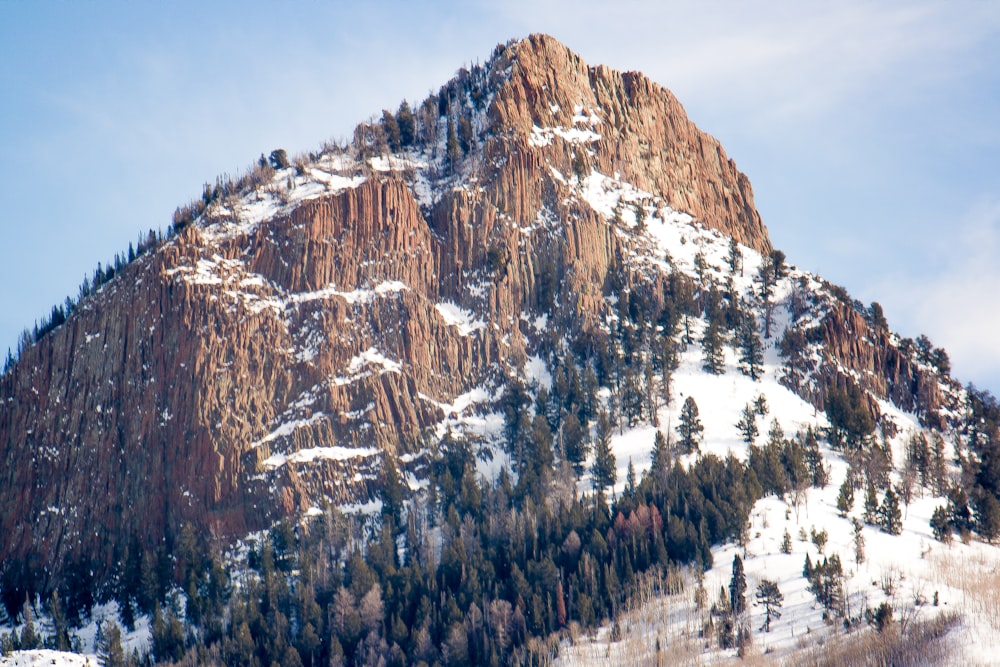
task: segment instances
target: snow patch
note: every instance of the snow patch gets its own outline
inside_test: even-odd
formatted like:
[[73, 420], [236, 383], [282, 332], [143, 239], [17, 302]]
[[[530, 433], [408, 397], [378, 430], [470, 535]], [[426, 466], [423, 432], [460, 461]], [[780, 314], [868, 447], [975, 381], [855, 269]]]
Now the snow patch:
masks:
[[341, 461], [359, 458], [366, 458], [378, 454], [377, 448], [349, 448], [337, 446], [330, 447], [319, 447], [303, 449], [288, 455], [277, 453], [267, 458], [263, 463], [265, 467], [272, 470], [288, 463], [300, 464], [326, 460]]
[[456, 327], [460, 335], [467, 336], [485, 328], [485, 322], [481, 319], [477, 319], [472, 312], [464, 309], [451, 302], [443, 302], [435, 305], [435, 308], [447, 325]]

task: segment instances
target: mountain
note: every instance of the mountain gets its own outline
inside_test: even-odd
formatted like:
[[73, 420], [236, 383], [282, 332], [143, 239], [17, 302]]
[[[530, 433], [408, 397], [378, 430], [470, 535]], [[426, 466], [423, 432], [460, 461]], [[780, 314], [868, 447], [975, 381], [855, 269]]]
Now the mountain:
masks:
[[[693, 395], [688, 377], [730, 381], [741, 402], [727, 404], [726, 423], [710, 425], [708, 439], [741, 449], [731, 419], [761, 386], [788, 396], [797, 424], [825, 428], [822, 412], [846, 415], [833, 429], [832, 440], [868, 436], [878, 424], [890, 439], [910, 429], [956, 430], [963, 422], [970, 395], [950, 376], [945, 352], [891, 333], [877, 304], [861, 305], [840, 288], [790, 265], [772, 244], [754, 204], [751, 185], [715, 139], [697, 129], [671, 93], [641, 74], [588, 65], [552, 37], [536, 35], [498, 47], [485, 65], [465, 69], [424, 102], [358, 125], [352, 141], [291, 159], [276, 150], [237, 179], [220, 180], [193, 203], [177, 210], [170, 232], [96, 280], [84, 298], [24, 345], [0, 382], [0, 585], [8, 610], [58, 589], [76, 605], [104, 596], [144, 562], [168, 562], [191, 537], [227, 545], [281, 521], [323, 514], [327, 505], [377, 515], [394, 483], [417, 495], [428, 486], [439, 442], [457, 435], [475, 443], [480, 473], [495, 477], [504, 466], [524, 475], [531, 452], [519, 450], [517, 409], [540, 416], [547, 396], [580, 392], [573, 416], [598, 437], [600, 409], [609, 409], [619, 429], [676, 425], [683, 397], [670, 391], [673, 371], [681, 394]], [[720, 329], [718, 369], [702, 365], [699, 345], [716, 324]], [[558, 462], [570, 459], [558, 408], [551, 422]], [[761, 346], [757, 362], [740, 357], [755, 338]]]

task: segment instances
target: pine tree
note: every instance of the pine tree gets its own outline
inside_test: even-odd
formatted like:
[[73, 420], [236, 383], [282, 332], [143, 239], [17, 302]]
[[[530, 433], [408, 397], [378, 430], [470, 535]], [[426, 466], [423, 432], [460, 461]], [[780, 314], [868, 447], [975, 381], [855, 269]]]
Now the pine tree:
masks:
[[933, 490], [936, 495], [943, 495], [947, 488], [948, 477], [947, 472], [947, 461], [945, 453], [945, 442], [942, 436], [935, 430], [931, 437], [931, 455], [930, 468], [929, 472]]
[[882, 503], [878, 509], [878, 522], [883, 531], [893, 535], [899, 535], [902, 530], [902, 518], [898, 496], [891, 485], [886, 492]]
[[783, 600], [783, 595], [775, 582], [768, 579], [763, 579], [759, 584], [755, 594], [758, 604], [762, 604], [765, 609], [765, 619], [762, 629], [766, 632], [770, 632], [771, 619], [780, 619]]
[[786, 554], [790, 554], [792, 551], [792, 539], [790, 534], [786, 528], [784, 533], [782, 541], [781, 548], [782, 553]]
[[605, 411], [601, 411], [598, 416], [598, 422], [595, 441], [594, 460], [591, 469], [593, 490], [597, 493], [599, 504], [603, 505], [605, 489], [614, 485], [617, 479], [616, 458], [610, 447], [610, 443], [612, 428], [609, 417]]
[[863, 533], [863, 524], [855, 518], [852, 518], [852, 523], [854, 531], [854, 537], [855, 559], [857, 564], [859, 565], [863, 563], [865, 559], [865, 541]]
[[121, 631], [117, 623], [112, 620], [106, 620], [100, 628], [99, 635], [97, 639], [97, 648], [98, 658], [101, 664], [106, 667], [123, 667], [127, 664], [122, 642]]
[[727, 258], [727, 262], [730, 268], [731, 275], [735, 275], [738, 271], [742, 277], [743, 273], [743, 257], [742, 252], [735, 238], [731, 236], [730, 240], [729, 251]]
[[698, 407], [692, 396], [688, 396], [683, 404], [679, 418], [677, 429], [679, 440], [679, 445], [684, 452], [690, 453], [698, 449], [701, 441], [704, 428], [699, 418]]
[[756, 381], [763, 376], [763, 345], [757, 331], [756, 320], [752, 313], [744, 313], [738, 334], [739, 352], [739, 368], [741, 372]]
[[625, 494], [630, 498], [634, 498], [637, 486], [637, 480], [634, 465], [631, 457], [629, 457], [627, 469], [627, 473]]
[[394, 532], [402, 529], [403, 494], [404, 486], [400, 478], [394, 457], [386, 454], [383, 458], [381, 481], [382, 517], [388, 523]]
[[747, 585], [742, 559], [737, 553], [733, 559], [731, 579], [729, 585], [729, 600], [731, 613], [736, 617], [742, 615], [746, 609], [746, 600], [745, 593]]
[[455, 127], [450, 117], [447, 122], [446, 145], [446, 155], [449, 171], [453, 174], [457, 172], [458, 167], [462, 154], [457, 137], [455, 133]]
[[406, 147], [413, 145], [416, 137], [416, 120], [413, 112], [405, 99], [400, 105], [396, 115], [396, 121], [399, 129], [401, 146]]
[[951, 542], [952, 531], [946, 506], [938, 506], [934, 511], [931, 518], [930, 523], [934, 537], [938, 540], [947, 544]]
[[875, 525], [877, 519], [879, 506], [874, 485], [869, 478], [866, 490], [862, 519], [866, 524]]
[[841, 517], [846, 517], [853, 507], [854, 499], [854, 491], [849, 474], [845, 479], [840, 488], [836, 503], [837, 510]]
[[702, 348], [704, 357], [703, 366], [704, 370], [712, 374], [719, 375], [723, 373], [725, 367], [723, 338], [720, 326], [715, 317], [709, 317], [708, 323], [703, 334], [702, 343]]
[[26, 598], [22, 609], [23, 627], [21, 632], [19, 648], [22, 650], [31, 650], [40, 648], [42, 644], [41, 639], [35, 630], [34, 617], [31, 606]]
[[747, 404], [744, 408], [740, 419], [736, 425], [741, 434], [743, 440], [748, 446], [753, 445], [759, 433], [756, 421], [756, 413], [751, 405]]
[[393, 152], [398, 152], [401, 147], [401, 135], [399, 126], [394, 115], [388, 110], [383, 110], [381, 124], [389, 149]]
[[661, 485], [665, 480], [671, 464], [671, 456], [667, 440], [662, 431], [657, 430], [654, 440], [654, 445], [651, 457], [650, 475], [657, 486]]
[[819, 443], [811, 426], [807, 428], [803, 443], [803, 447], [805, 459], [810, 472], [813, 486], [820, 488], [824, 488], [828, 482], [829, 471], [823, 462], [823, 457], [819, 447]]
[[56, 650], [65, 652], [70, 650], [70, 640], [68, 630], [68, 625], [65, 613], [57, 591], [53, 591], [49, 604], [49, 615], [51, 616], [55, 635], [53, 639]]
[[753, 406], [756, 413], [759, 417], [764, 417], [768, 414], [769, 410], [765, 394], [760, 394], [754, 401]]
[[974, 492], [975, 519], [977, 532], [988, 542], [992, 543], [1000, 533], [1000, 503], [990, 491], [981, 487], [977, 487]]
[[569, 412], [562, 421], [562, 439], [566, 459], [571, 465], [575, 474], [579, 477], [584, 471], [584, 463], [589, 452], [589, 447], [586, 433], [577, 416], [574, 412]]

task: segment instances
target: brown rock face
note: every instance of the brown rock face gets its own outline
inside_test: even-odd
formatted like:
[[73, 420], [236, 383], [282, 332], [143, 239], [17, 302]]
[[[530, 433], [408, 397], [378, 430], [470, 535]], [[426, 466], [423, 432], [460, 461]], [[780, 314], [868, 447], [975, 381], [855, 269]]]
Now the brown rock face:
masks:
[[[510, 48], [510, 79], [498, 92], [490, 113], [496, 128], [523, 137], [530, 136], [533, 127], [561, 126], [567, 128], [592, 127], [585, 119], [593, 116], [600, 121], [592, 126], [600, 138], [588, 144], [590, 166], [604, 174], [620, 174], [622, 179], [646, 191], [661, 195], [673, 209], [687, 212], [707, 226], [763, 253], [771, 249], [768, 235], [754, 204], [750, 182], [727, 156], [717, 140], [701, 131], [689, 120], [677, 99], [667, 90], [638, 72], [621, 73], [604, 66], [589, 67], [575, 54], [548, 35], [533, 35]], [[573, 174], [567, 160], [564, 173]]]
[[[827, 313], [820, 324], [824, 362], [817, 371], [815, 384], [806, 389], [806, 397], [822, 410], [830, 387], [846, 388], [849, 373], [856, 382], [873, 397], [888, 401], [904, 410], [913, 412], [928, 426], [940, 429], [946, 427], [939, 410], [943, 408], [954, 408], [942, 391], [942, 378], [936, 370], [917, 363], [911, 350], [900, 347], [887, 330], [875, 327], [860, 313], [849, 305], [837, 302]], [[871, 412], [876, 418], [880, 414], [877, 405], [871, 400]]]
[[[222, 538], [237, 537], [285, 516], [327, 503], [364, 502], [376, 497], [382, 457], [392, 456], [416, 467], [427, 437], [453, 409], [442, 407], [475, 387], [489, 387], [512, 367], [520, 367], [544, 337], [597, 329], [610, 313], [601, 291], [611, 271], [619, 271], [628, 236], [580, 198], [570, 182], [596, 172], [642, 189], [651, 207], [670, 206], [762, 252], [771, 249], [748, 183], [714, 139], [698, 131], [669, 92], [639, 74], [590, 67], [550, 37], [534, 36], [503, 49], [489, 67], [488, 103], [475, 118], [473, 149], [460, 165], [428, 169], [424, 182], [400, 170], [379, 171], [363, 158], [330, 171], [325, 191], [300, 197], [296, 193], [325, 182], [290, 169], [239, 201], [213, 204], [202, 220], [136, 261], [77, 308], [67, 322], [24, 351], [13, 371], [0, 380], [0, 576], [30, 591], [46, 592], [72, 571], [93, 571], [98, 581], [119, 566], [129, 543], [148, 550], [172, 541], [186, 522]], [[291, 202], [259, 215], [254, 207], [274, 200], [273, 189]], [[626, 286], [644, 279], [630, 272], [620, 279]], [[530, 325], [541, 314], [548, 317], [545, 328]], [[415, 196], [421, 182], [432, 194]]]

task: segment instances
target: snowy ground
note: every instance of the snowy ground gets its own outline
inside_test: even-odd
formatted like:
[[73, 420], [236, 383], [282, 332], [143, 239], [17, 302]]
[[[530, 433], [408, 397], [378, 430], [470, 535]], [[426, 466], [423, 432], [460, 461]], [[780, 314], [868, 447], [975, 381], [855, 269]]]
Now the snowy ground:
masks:
[[47, 650], [35, 650], [31, 651], [17, 651], [8, 656], [0, 657], [0, 667], [96, 667], [100, 664], [96, 655], [85, 655]]
[[[918, 488], [910, 505], [903, 507], [903, 532], [895, 537], [869, 525], [863, 528], [865, 560], [856, 562], [852, 517], [861, 518], [864, 492], [856, 492], [853, 510], [847, 518], [840, 517], [835, 506], [839, 489], [848, 471], [846, 462], [822, 443], [821, 447], [831, 475], [824, 489], [811, 488], [798, 500], [769, 496], [758, 501], [751, 512], [749, 540], [744, 549], [732, 543], [713, 549], [714, 567], [705, 574], [704, 584], [709, 606], [717, 599], [720, 586], [729, 587], [733, 557], [738, 553], [744, 561], [749, 603], [760, 579], [775, 580], [784, 596], [783, 613], [767, 633], [761, 631], [764, 609], [751, 606], [750, 617], [755, 652], [777, 660], [790, 660], [795, 651], [844, 632], [840, 623], [828, 624], [802, 573], [807, 553], [813, 562], [836, 553], [844, 565], [848, 613], [854, 617], [886, 600], [893, 606], [897, 621], [927, 620], [944, 611], [959, 611], [963, 620], [950, 637], [956, 664], [995, 664], [1000, 650], [1000, 549], [980, 542], [943, 544], [933, 538], [930, 527], [931, 512], [946, 501]], [[661, 431], [676, 426], [679, 407], [687, 396], [695, 397], [706, 432], [702, 452], [746, 458], [746, 447], [735, 425], [745, 404], [764, 394], [770, 409], [759, 430], [765, 434], [772, 415], [778, 418], [787, 438], [809, 426], [825, 427], [825, 416], [777, 382], [777, 359], [770, 354], [763, 381], [754, 382], [738, 372], [730, 350], [725, 374], [716, 376], [701, 371], [701, 349], [694, 345], [685, 352], [674, 378], [674, 401], [660, 412]], [[635, 664], [656, 662], [656, 644], [670, 647], [669, 659], [662, 664], [705, 664], [735, 657], [735, 651], [722, 652], [698, 636], [709, 612], [694, 608], [694, 575], [688, 572], [688, 587], [683, 594], [658, 598], [635, 610], [623, 624], [624, 639], [611, 643], [609, 626], [603, 628], [594, 636], [563, 643], [561, 664]], [[647, 425], [617, 433], [611, 440], [618, 467], [617, 493], [623, 490], [629, 459], [639, 475], [648, 467], [656, 429]], [[890, 413], [902, 430], [891, 442], [896, 462], [903, 461], [905, 441], [919, 427], [914, 416], [893, 409]], [[828, 538], [822, 554], [811, 538], [812, 533], [826, 531]], [[782, 553], [781, 547], [785, 531], [792, 537], [791, 554]], [[583, 479], [581, 490], [589, 490], [589, 480]]]

